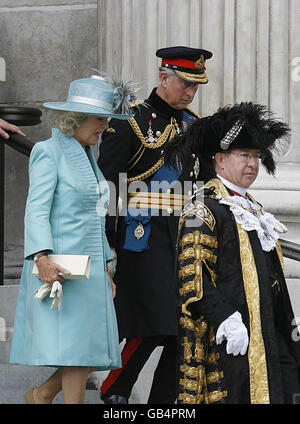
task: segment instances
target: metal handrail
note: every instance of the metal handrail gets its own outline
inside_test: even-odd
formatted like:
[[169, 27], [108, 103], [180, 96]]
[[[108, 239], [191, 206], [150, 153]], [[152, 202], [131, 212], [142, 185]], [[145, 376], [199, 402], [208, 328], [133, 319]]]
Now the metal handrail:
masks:
[[290, 259], [298, 261], [300, 261], [300, 244], [299, 244], [289, 241], [281, 239], [279, 239], [282, 251], [283, 256]]
[[[0, 285], [4, 284], [4, 200], [5, 160], [5, 151], [4, 144], [8, 145], [22, 154], [29, 157], [34, 143], [27, 138], [10, 132], [10, 137], [8, 140], [0, 137]], [[42, 113], [39, 109], [27, 107], [19, 107], [3, 105], [0, 105], [0, 117], [10, 123], [19, 126], [33, 126], [38, 125], [41, 121], [41, 117]]]
[[30, 153], [34, 145], [34, 144], [31, 140], [26, 137], [13, 133], [9, 133], [10, 137], [9, 139], [5, 139], [0, 136], [2, 142], [14, 149], [20, 153], [28, 157], [30, 156]]
[[[0, 136], [0, 142], [3, 146], [2, 142], [14, 149], [20, 153], [28, 157], [30, 156], [30, 153], [34, 145], [34, 143], [26, 137], [11, 133], [9, 139], [5, 139]], [[282, 250], [282, 253], [284, 257], [300, 262], [300, 244], [295, 243], [284, 239], [279, 239]], [[0, 227], [0, 243], [2, 248], [0, 252], [0, 285], [3, 284], [4, 275], [3, 271], [4, 265], [4, 229], [3, 225], [4, 221], [4, 215], [0, 207], [0, 221], [3, 221]], [[4, 160], [3, 160], [2, 167], [2, 171], [3, 175], [0, 179], [3, 180], [1, 184], [4, 190]], [[2, 201], [0, 198], [0, 202], [2, 205], [2, 210], [4, 207], [3, 189], [2, 191]], [[1, 159], [4, 159], [4, 152], [2, 149], [3, 153], [0, 158]], [[0, 146], [0, 154], [1, 152], [1, 144]], [[35, 125], [36, 123], [32, 124]]]

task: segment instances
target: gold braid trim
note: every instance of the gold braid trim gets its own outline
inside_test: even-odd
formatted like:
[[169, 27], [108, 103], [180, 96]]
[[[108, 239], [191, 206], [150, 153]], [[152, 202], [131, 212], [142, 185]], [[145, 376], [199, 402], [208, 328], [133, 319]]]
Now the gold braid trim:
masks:
[[251, 404], [270, 404], [269, 396], [268, 377], [265, 348], [262, 333], [260, 310], [260, 292], [258, 278], [255, 261], [249, 238], [247, 232], [243, 230], [240, 224], [237, 224], [238, 233], [240, 244], [240, 252], [245, 294], [249, 312], [250, 330], [250, 338], [248, 350], [249, 373], [250, 379], [250, 394]]
[[182, 251], [178, 258], [180, 263], [190, 259], [194, 259], [193, 263], [180, 268], [178, 272], [178, 278], [183, 279], [194, 275], [193, 281], [189, 281], [184, 283], [182, 288], [178, 289], [181, 296], [182, 296], [195, 291], [196, 296], [188, 298], [186, 302], [182, 306], [182, 313], [191, 316], [191, 313], [187, 310], [188, 305], [201, 299], [203, 295], [203, 285], [202, 266], [205, 265], [211, 277], [213, 285], [215, 284], [217, 276], [208, 264], [207, 261], [211, 263], [216, 263], [217, 257], [211, 251], [206, 249], [201, 246], [201, 242], [214, 247], [217, 247], [217, 241], [213, 237], [204, 235], [197, 230], [184, 236], [180, 244], [184, 246], [187, 244], [193, 244], [193, 246], [182, 250]]
[[185, 284], [179, 290], [179, 292], [180, 296], [184, 296], [191, 292], [193, 292], [195, 290], [195, 286], [194, 281], [188, 281], [187, 283], [183, 283]]
[[188, 404], [199, 404], [204, 402], [206, 404], [214, 403], [220, 401], [226, 397], [227, 397], [227, 391], [225, 390], [223, 391], [217, 391], [209, 392], [205, 391], [203, 396], [202, 394], [192, 395], [188, 393], [180, 393], [179, 396], [179, 400], [183, 401], [183, 403]]
[[[180, 290], [184, 292], [190, 292], [192, 288], [191, 283], [194, 283], [194, 288], [197, 292], [198, 283], [199, 285], [198, 279], [202, 273], [202, 263], [205, 265], [210, 274], [212, 282], [214, 286], [217, 278], [217, 277], [213, 270], [207, 265], [205, 258], [205, 254], [202, 255], [201, 261], [197, 260], [194, 264], [187, 265], [181, 268], [178, 272], [178, 277], [182, 279], [189, 277], [196, 274], [195, 279], [184, 284], [184, 285]], [[208, 258], [211, 262], [215, 262], [217, 260], [216, 256], [211, 253], [212, 252], [207, 252]], [[201, 266], [201, 270], [199, 269]]]
[[186, 362], [189, 363], [190, 363], [193, 356], [192, 353], [192, 343], [188, 341], [188, 337], [184, 337], [183, 343], [182, 345], [184, 349], [184, 357]]
[[276, 245], [277, 254], [281, 265], [282, 271], [284, 274], [284, 264], [282, 251], [281, 246], [279, 240], [277, 240]]
[[214, 216], [210, 210], [204, 203], [199, 201], [200, 200], [192, 200], [187, 203], [183, 209], [179, 220], [178, 229], [178, 233], [179, 233], [183, 224], [188, 217], [192, 217], [194, 216], [204, 222], [213, 233], [216, 222]]
[[202, 116], [194, 111], [190, 108], [186, 108], [186, 109], [190, 114], [194, 115], [197, 119], [201, 119], [202, 117]]
[[180, 371], [185, 374], [186, 377], [191, 378], [201, 378], [202, 374], [204, 371], [204, 366], [202, 365], [197, 366], [199, 367], [191, 367], [185, 364], [180, 366]]
[[180, 400], [185, 404], [199, 404], [203, 402], [204, 396], [201, 394], [193, 395], [184, 392], [179, 394], [179, 400]]
[[162, 158], [148, 170], [141, 174], [134, 177], [128, 178], [127, 177], [127, 181], [128, 183], [146, 179], [152, 175], [160, 169], [164, 164], [164, 159]]
[[180, 242], [180, 246], [183, 247], [187, 244], [192, 244], [194, 240], [194, 233], [198, 235], [199, 239], [199, 241], [198, 242], [212, 248], [217, 248], [218, 244], [218, 242], [215, 237], [201, 233], [199, 233], [201, 232], [197, 230], [193, 233], [189, 233], [183, 236]]
[[[159, 137], [155, 143], [147, 143], [145, 138], [137, 122], [134, 118], [130, 118], [128, 121], [136, 135], [139, 139], [145, 148], [153, 149], [157, 149], [164, 145], [168, 140], [171, 141], [177, 133], [176, 128], [177, 123], [173, 124], [173, 123], [167, 125], [163, 133]], [[150, 169], [139, 175], [127, 179], [128, 183], [132, 182], [139, 181], [146, 179], [151, 176], [161, 168], [165, 164], [162, 157], [158, 162], [153, 165]], [[133, 168], [145, 151], [143, 150], [137, 160], [130, 166], [129, 171]], [[140, 149], [138, 151], [130, 161], [133, 161]]]
[[197, 363], [201, 363], [204, 361], [205, 357], [205, 353], [204, 346], [201, 339], [203, 337], [196, 337], [194, 354], [194, 358]]
[[195, 321], [185, 316], [180, 318], [180, 323], [182, 327], [194, 332], [196, 337], [198, 337], [202, 338], [206, 332], [208, 327], [206, 321], [204, 321], [202, 317]]
[[198, 381], [187, 379], [189, 378], [183, 378], [185, 379], [180, 379], [179, 384], [186, 390], [193, 391], [197, 393], [198, 391], [202, 391], [202, 386], [198, 384], [200, 383]]
[[202, 260], [202, 261], [207, 259], [211, 262], [216, 263], [217, 257], [210, 251], [205, 249], [198, 245], [197, 246], [189, 248], [184, 249], [178, 258], [179, 262], [182, 262], [188, 259], [195, 258], [196, 260], [197, 261]]
[[[215, 189], [215, 193], [218, 195], [221, 195], [222, 198], [226, 198], [230, 196], [226, 188], [223, 184], [218, 178], [214, 178], [206, 183], [203, 187], [203, 191], [206, 187], [208, 189], [213, 188]], [[212, 197], [211, 195], [210, 197]]]
[[217, 382], [221, 379], [224, 378], [224, 374], [223, 371], [213, 371], [215, 372], [208, 373], [206, 377], [207, 381], [207, 384], [209, 384]]
[[138, 124], [134, 118], [130, 118], [128, 121], [131, 126], [133, 130], [144, 146], [150, 149], [155, 149], [159, 148], [169, 140], [173, 139], [174, 137], [177, 133], [175, 127], [175, 125], [171, 123], [166, 126], [164, 131], [159, 137], [156, 142], [152, 143], [147, 143], [147, 142]]
[[205, 403], [209, 404], [221, 401], [223, 398], [227, 397], [227, 392], [225, 389], [224, 391], [220, 391], [206, 392], [204, 396], [205, 396]]
[[143, 155], [145, 151], [145, 147], [142, 145], [141, 145], [137, 152], [134, 155], [130, 160], [129, 162], [129, 166], [127, 170], [127, 172], [134, 168], [134, 167], [138, 162]]
[[219, 353], [217, 352], [215, 353], [209, 354], [207, 358], [206, 359], [207, 363], [209, 364], [213, 364], [217, 362], [219, 358]]

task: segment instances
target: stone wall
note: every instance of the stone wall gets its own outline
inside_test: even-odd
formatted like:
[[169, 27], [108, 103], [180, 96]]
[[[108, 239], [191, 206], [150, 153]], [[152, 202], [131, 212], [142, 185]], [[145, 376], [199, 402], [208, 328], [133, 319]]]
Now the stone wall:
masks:
[[[215, 54], [207, 63], [208, 85], [200, 87], [192, 105], [195, 111], [204, 116], [213, 113], [219, 106], [244, 101], [251, 101], [265, 104], [279, 117], [287, 121], [292, 129], [290, 147], [284, 150], [285, 156], [279, 160], [278, 175], [276, 179], [267, 176], [262, 172], [255, 186], [259, 198], [263, 198], [266, 208], [277, 213], [280, 207], [280, 216], [288, 225], [291, 231], [288, 237], [300, 242], [300, 225], [298, 216], [300, 183], [298, 170], [300, 163], [300, 145], [298, 141], [300, 129], [300, 2], [296, 0], [263, 0], [255, 1], [233, 0], [135, 0], [98, 0], [100, 14], [99, 37], [101, 41], [100, 62], [104, 69], [123, 68], [125, 73], [141, 85], [140, 97], [146, 97], [158, 81], [158, 68], [160, 61], [155, 55], [156, 49], [167, 46], [182, 45], [206, 48]], [[265, 195], [266, 189], [271, 190]]]
[[[72, 0], [0, 0], [0, 55], [6, 62], [6, 81], [0, 82], [0, 104], [36, 107], [43, 111], [42, 123], [35, 127], [22, 128], [31, 140], [36, 141], [50, 138], [52, 124], [51, 112], [42, 107], [42, 103], [48, 101], [59, 101], [66, 98], [70, 80], [90, 75], [93, 68], [98, 68], [98, 29], [97, 1], [91, 0], [86, 1]], [[23, 259], [23, 218], [28, 185], [27, 169], [29, 160], [11, 148], [5, 147], [5, 276], [6, 280], [19, 277]]]
[[[156, 49], [164, 46], [183, 45], [205, 48], [214, 52], [213, 58], [207, 62], [208, 85], [201, 86], [192, 105], [195, 111], [203, 115], [211, 114], [221, 105], [247, 100], [258, 102], [268, 105], [276, 115], [288, 121], [292, 129], [291, 138], [292, 143], [284, 158], [280, 158], [277, 179], [269, 177], [262, 172], [255, 186], [255, 194], [270, 211], [278, 213], [277, 198], [281, 198], [279, 214], [290, 230], [287, 237], [294, 241], [300, 241], [300, 225], [298, 216], [300, 183], [298, 170], [300, 162], [300, 146], [297, 142], [300, 130], [300, 11], [300, 2], [296, 0], [264, 0], [248, 2], [240, 0], [25, 0], [2, 0], [0, 4], [0, 57], [6, 61], [6, 81], [0, 83], [0, 104], [40, 107], [44, 112], [40, 126], [23, 129], [33, 141], [48, 138], [52, 124], [50, 112], [40, 106], [44, 101], [59, 101], [66, 96], [70, 81], [90, 74], [93, 68], [99, 68], [109, 72], [122, 69], [126, 77], [132, 77], [141, 87], [139, 95], [143, 99], [158, 82], [159, 59], [155, 55]], [[5, 279], [18, 277], [23, 255], [23, 219], [27, 188], [27, 170], [28, 160], [10, 148], [6, 147], [5, 216]]]
[[[278, 158], [278, 170], [275, 178], [268, 175], [262, 170], [252, 190], [253, 195], [288, 228], [288, 233], [281, 236], [285, 239], [300, 243], [300, 146], [299, 142], [300, 126], [300, 0], [152, 0], [98, 0], [99, 14], [99, 40], [101, 40], [101, 49], [99, 53], [99, 63], [104, 70], [122, 69], [127, 77], [131, 77], [141, 85], [140, 97], [145, 98], [158, 83], [158, 68], [161, 62], [155, 55], [156, 49], [168, 46], [183, 45], [202, 48], [212, 51], [214, 55], [206, 64], [209, 83], [200, 87], [191, 107], [203, 117], [212, 113], [220, 106], [243, 101], [251, 101], [267, 105], [276, 116], [288, 122], [291, 129], [290, 146], [282, 146], [283, 157]], [[300, 314], [300, 263], [290, 260], [285, 260], [286, 272], [295, 310]]]

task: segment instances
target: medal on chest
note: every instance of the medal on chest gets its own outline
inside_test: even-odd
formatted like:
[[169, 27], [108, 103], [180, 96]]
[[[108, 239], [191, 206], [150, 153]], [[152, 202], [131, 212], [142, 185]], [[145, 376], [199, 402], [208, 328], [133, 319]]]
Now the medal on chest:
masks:
[[144, 235], [144, 228], [141, 222], [140, 221], [134, 232], [134, 235], [136, 239], [139, 239], [143, 237]]
[[152, 144], [157, 142], [157, 137], [154, 137], [154, 134], [152, 128], [152, 120], [149, 120], [148, 125], [149, 123], [149, 127], [147, 131], [147, 138], [146, 136], [145, 140], [147, 144]]

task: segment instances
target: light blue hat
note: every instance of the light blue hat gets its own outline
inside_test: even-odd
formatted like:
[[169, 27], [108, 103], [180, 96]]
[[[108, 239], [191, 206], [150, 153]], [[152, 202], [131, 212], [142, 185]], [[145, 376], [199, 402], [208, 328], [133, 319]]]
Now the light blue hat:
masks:
[[131, 111], [130, 102], [135, 99], [133, 97], [133, 92], [130, 91], [130, 83], [127, 84], [121, 81], [117, 83], [113, 81], [97, 75], [93, 75], [89, 78], [85, 78], [72, 81], [69, 88], [68, 96], [65, 102], [48, 102], [43, 104], [44, 107], [56, 110], [75, 112], [125, 120], [130, 118], [134, 115]]

